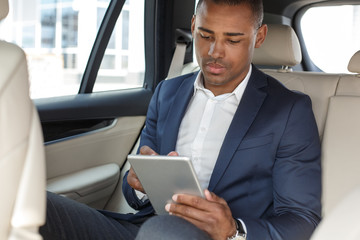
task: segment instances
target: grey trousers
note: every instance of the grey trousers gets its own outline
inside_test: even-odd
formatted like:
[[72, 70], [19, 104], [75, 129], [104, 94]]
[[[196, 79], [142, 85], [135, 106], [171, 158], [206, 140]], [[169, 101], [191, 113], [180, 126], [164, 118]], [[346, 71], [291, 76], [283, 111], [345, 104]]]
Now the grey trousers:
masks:
[[121, 240], [158, 240], [167, 239], [178, 240], [183, 239], [209, 240], [210, 238], [207, 234], [190, 223], [178, 217], [166, 215], [162, 216], [155, 216], [148, 219], [144, 222], [134, 223], [114, 219], [104, 215], [96, 210], [85, 205], [58, 195], [51, 193], [47, 193], [47, 203], [46, 224], [40, 228], [40, 233], [45, 240], [49, 239], [54, 240], [110, 240], [114, 239]]

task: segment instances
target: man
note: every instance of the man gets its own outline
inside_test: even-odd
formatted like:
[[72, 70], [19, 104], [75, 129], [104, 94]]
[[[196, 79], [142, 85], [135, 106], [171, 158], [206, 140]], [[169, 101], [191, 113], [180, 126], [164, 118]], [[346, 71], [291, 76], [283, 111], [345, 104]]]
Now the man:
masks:
[[[192, 30], [198, 62], [201, 68], [201, 73], [184, 76], [160, 84], [150, 105], [145, 129], [142, 136], [140, 145], [150, 147], [146, 149], [142, 148], [143, 154], [166, 154], [174, 150], [195, 160], [194, 164], [200, 179], [212, 193], [207, 193], [205, 200], [190, 196], [176, 196], [176, 204], [166, 206], [168, 211], [191, 222], [215, 239], [225, 239], [235, 232], [233, 217], [241, 219], [246, 227], [249, 239], [308, 239], [320, 218], [320, 150], [316, 127], [308, 97], [290, 92], [268, 76], [264, 75], [251, 65], [254, 47], [260, 47], [265, 38], [267, 29], [265, 25], [261, 25], [262, 11], [260, 1], [199, 1], [196, 15], [192, 20]], [[128, 189], [132, 188], [142, 191], [141, 185], [131, 169], [124, 187], [129, 203], [135, 205], [135, 197]]]
[[[140, 154], [183, 155], [191, 157], [202, 186], [206, 189], [204, 198], [181, 194], [173, 196], [174, 203], [164, 206], [171, 216], [152, 216], [153, 210], [148, 200], [144, 200], [144, 191], [132, 168], [124, 178], [123, 192], [129, 204], [140, 212], [133, 216], [123, 216], [105, 212], [102, 216], [86, 209], [98, 224], [92, 224], [92, 237], [111, 232], [119, 237], [127, 235], [129, 240], [134, 238], [139, 227], [145, 219], [151, 218], [140, 228], [138, 239], [244, 239], [308, 239], [320, 220], [321, 205], [320, 201], [321, 191], [320, 147], [317, 128], [311, 108], [310, 98], [305, 95], [289, 91], [274, 79], [264, 74], [251, 65], [254, 48], [260, 47], [266, 37], [267, 26], [262, 24], [262, 0], [200, 0], [191, 27], [195, 44], [197, 60], [201, 68], [200, 72], [178, 77], [159, 84], [150, 103], [145, 128], [141, 135]], [[56, 200], [50, 200], [52, 212], [60, 212], [55, 205]], [[50, 212], [48, 227], [57, 225]], [[106, 225], [108, 230], [102, 231], [105, 227], [96, 227], [100, 224]], [[74, 222], [75, 216], [65, 220]], [[130, 221], [115, 220], [126, 218]], [[80, 229], [87, 228], [81, 224]]]

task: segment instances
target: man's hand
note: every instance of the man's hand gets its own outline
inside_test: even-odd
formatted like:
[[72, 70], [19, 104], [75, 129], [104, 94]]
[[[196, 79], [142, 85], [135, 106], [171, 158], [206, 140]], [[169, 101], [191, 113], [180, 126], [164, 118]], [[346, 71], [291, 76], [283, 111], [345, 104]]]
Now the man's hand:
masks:
[[[128, 174], [127, 179], [128, 184], [134, 189], [143, 193], [145, 193], [145, 192], [140, 181], [139, 180], [132, 167], [131, 167]], [[143, 155], [159, 155], [154, 150], [147, 146], [142, 146], [140, 149], [140, 154]], [[178, 156], [178, 153], [176, 152], [171, 152], [167, 155], [172, 156]]]
[[132, 188], [145, 194], [145, 192], [142, 186], [142, 185], [139, 180], [132, 167], [131, 167], [127, 176], [127, 181], [128, 183]]
[[217, 240], [223, 240], [235, 234], [236, 230], [236, 225], [233, 218], [229, 207], [224, 199], [219, 197], [207, 190], [205, 190], [205, 199], [200, 197], [190, 195], [182, 194], [175, 194], [173, 197], [173, 201], [176, 203], [167, 204], [165, 208], [170, 214], [175, 215], [181, 217], [190, 222], [210, 235], [212, 239]]
[[[143, 193], [145, 193], [145, 192], [140, 181], [139, 180], [132, 167], [131, 167], [128, 174], [127, 179], [128, 184], [134, 189]], [[156, 152], [149, 147], [148, 146], [144, 146], [140, 148], [140, 154], [143, 155], [158, 155]]]

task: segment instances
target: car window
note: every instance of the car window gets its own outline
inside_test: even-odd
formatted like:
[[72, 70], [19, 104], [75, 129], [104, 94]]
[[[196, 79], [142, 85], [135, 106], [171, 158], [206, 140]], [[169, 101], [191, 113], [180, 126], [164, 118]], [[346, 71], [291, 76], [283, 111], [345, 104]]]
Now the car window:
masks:
[[324, 72], [335, 73], [347, 73], [347, 66], [350, 59], [353, 54], [360, 49], [360, 5], [343, 5], [341, 6], [328, 6], [314, 7], [307, 10], [304, 14], [301, 20], [301, 29], [306, 47], [310, 57], [314, 64]]
[[[15, 43], [23, 48], [27, 56], [30, 76], [30, 94], [32, 98], [40, 98], [78, 94], [81, 80], [98, 30], [110, 0], [12, 0], [10, 4], [10, 11], [8, 17], [0, 24], [0, 38]], [[144, 39], [143, 34], [144, 0], [127, 0], [118, 19], [103, 59], [93, 91], [111, 90], [138, 87], [142, 86], [144, 77]]]
[[[93, 92], [120, 89], [142, 87], [144, 79], [145, 68], [144, 31], [144, 0], [126, 1], [121, 13], [116, 24], [103, 58], [93, 90]], [[98, 24], [102, 23], [100, 20], [105, 12], [106, 8], [98, 8]]]

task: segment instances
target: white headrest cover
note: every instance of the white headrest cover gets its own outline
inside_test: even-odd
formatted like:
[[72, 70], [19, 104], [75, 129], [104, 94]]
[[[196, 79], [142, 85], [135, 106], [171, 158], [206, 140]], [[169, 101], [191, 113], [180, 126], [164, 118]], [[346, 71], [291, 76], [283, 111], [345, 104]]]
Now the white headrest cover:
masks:
[[256, 48], [254, 52], [253, 63], [258, 65], [273, 66], [294, 66], [300, 63], [302, 59], [300, 44], [296, 34], [293, 29], [289, 26], [285, 25], [272, 24], [268, 24], [268, 32], [265, 41], [260, 48]]
[[355, 73], [360, 73], [360, 50], [356, 52], [352, 57], [349, 62], [348, 67], [348, 71]]
[[9, 10], [9, 5], [8, 0], [0, 0], [0, 20], [4, 19], [7, 15]]

